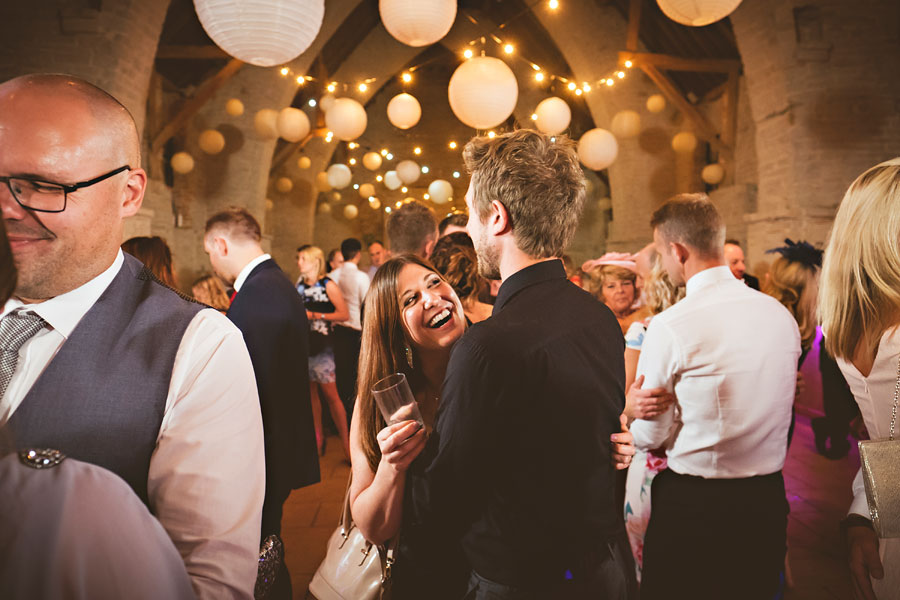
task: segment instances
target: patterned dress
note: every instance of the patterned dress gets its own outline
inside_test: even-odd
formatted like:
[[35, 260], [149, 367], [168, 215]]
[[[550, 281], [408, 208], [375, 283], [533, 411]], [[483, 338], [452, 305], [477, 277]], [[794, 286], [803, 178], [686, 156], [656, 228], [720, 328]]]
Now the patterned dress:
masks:
[[[310, 381], [318, 383], [330, 383], [335, 382], [335, 373], [334, 356], [329, 337], [331, 330], [331, 323], [324, 319], [320, 318], [309, 320], [310, 334], [310, 353], [308, 364]], [[313, 285], [307, 285], [301, 280], [297, 285], [297, 289], [303, 299], [307, 310], [317, 313], [331, 313], [335, 311], [335, 307], [327, 295], [326, 284], [331, 281], [327, 276], [318, 281]]]

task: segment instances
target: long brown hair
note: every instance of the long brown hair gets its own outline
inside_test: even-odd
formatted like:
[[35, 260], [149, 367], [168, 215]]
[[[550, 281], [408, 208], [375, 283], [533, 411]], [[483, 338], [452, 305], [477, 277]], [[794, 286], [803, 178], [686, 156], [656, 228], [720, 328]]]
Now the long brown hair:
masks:
[[128, 239], [121, 246], [123, 251], [130, 254], [142, 262], [160, 281], [173, 288], [177, 287], [173, 271], [173, 263], [171, 251], [165, 241], [160, 236], [145, 237], [141, 236]]
[[423, 376], [409, 365], [406, 354], [407, 341], [401, 318], [398, 283], [400, 273], [408, 264], [418, 265], [441, 276], [431, 264], [415, 255], [405, 254], [388, 260], [377, 270], [365, 299], [365, 317], [363, 325], [359, 366], [356, 410], [360, 411], [361, 444], [372, 472], [377, 470], [381, 455], [376, 436], [386, 424], [375, 403], [371, 390], [376, 382], [393, 373], [405, 373], [411, 388], [415, 391], [423, 385]]

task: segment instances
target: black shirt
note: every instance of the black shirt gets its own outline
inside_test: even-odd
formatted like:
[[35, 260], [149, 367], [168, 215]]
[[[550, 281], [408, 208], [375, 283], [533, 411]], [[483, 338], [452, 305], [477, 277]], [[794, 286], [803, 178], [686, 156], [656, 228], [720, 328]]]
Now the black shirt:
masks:
[[413, 517], [404, 534], [417, 563], [425, 559], [439, 560], [454, 543], [461, 543], [469, 565], [483, 577], [508, 585], [559, 582], [569, 565], [613, 537], [622, 528], [614, 497], [614, 470], [610, 461], [610, 435], [619, 430], [618, 417], [624, 406], [624, 339], [612, 311], [567, 280], [561, 261], [549, 260], [527, 267], [507, 279], [502, 285], [490, 319], [472, 326], [453, 349], [433, 433], [419, 462], [411, 469]]

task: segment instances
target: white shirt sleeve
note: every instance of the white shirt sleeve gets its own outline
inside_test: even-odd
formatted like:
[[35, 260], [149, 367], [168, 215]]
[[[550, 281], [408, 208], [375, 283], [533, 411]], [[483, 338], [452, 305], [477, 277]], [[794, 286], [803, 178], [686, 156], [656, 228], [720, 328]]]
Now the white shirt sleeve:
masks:
[[370, 281], [368, 277], [365, 273], [360, 272], [358, 291], [359, 293], [359, 305], [362, 306], [366, 295], [370, 285]]
[[849, 509], [848, 514], [856, 514], [870, 519], [870, 514], [863, 479], [862, 469], [860, 467], [852, 483], [852, 492], [853, 498]]
[[186, 330], [176, 356], [165, 412], [149, 470], [148, 487], [150, 506], [180, 552], [198, 598], [252, 598], [256, 576], [265, 481], [263, 431], [259, 401], [252, 364], [240, 331], [223, 315], [211, 309], [197, 314]]
[[[637, 368], [637, 377], [644, 375], [643, 389], [664, 387], [670, 392], [674, 391], [674, 381], [678, 366], [678, 348], [674, 337], [668, 327], [657, 317], [651, 321], [645, 334]], [[658, 448], [664, 444], [675, 426], [675, 403], [665, 413], [649, 419], [636, 419], [632, 424], [630, 430], [634, 438], [635, 446], [643, 451]]]

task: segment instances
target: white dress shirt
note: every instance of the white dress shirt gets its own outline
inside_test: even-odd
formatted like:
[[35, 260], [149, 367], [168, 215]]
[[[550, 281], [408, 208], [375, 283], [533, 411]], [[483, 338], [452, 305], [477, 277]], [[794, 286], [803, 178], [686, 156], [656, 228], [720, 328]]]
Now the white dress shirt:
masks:
[[727, 266], [709, 268], [696, 274], [686, 284], [686, 298], [653, 318], [647, 330], [636, 373], [645, 376], [643, 388], [665, 387], [676, 395], [676, 403], [667, 412], [652, 419], [634, 421], [631, 429], [637, 447], [646, 450], [667, 445], [668, 466], [677, 473], [708, 478], [743, 478], [774, 473], [783, 468], [787, 447], [787, 432], [790, 424], [800, 346], [798, 326], [790, 313], [773, 298], [751, 289], [733, 277]]
[[360, 309], [370, 284], [369, 279], [366, 274], [360, 271], [356, 263], [347, 260], [341, 267], [338, 284], [348, 307], [350, 316], [348, 320], [337, 324], [361, 331]]
[[[213, 309], [203, 309], [192, 319], [179, 345], [171, 377], [164, 415], [149, 469], [148, 482], [149, 506], [180, 552], [198, 598], [252, 598], [257, 568], [262, 504], [265, 486], [263, 432], [259, 403], [252, 363], [240, 332], [224, 315]], [[0, 403], [0, 424], [5, 423], [21, 403], [28, 391], [84, 316], [116, 276], [125, 260], [120, 250], [111, 267], [79, 288], [27, 308], [44, 318], [48, 325], [20, 347], [17, 368]], [[13, 298], [4, 307], [2, 316], [24, 304]]]
[[238, 292], [249, 275], [256, 266], [272, 257], [268, 254], [262, 254], [248, 263], [241, 271], [235, 280], [233, 287], [236, 293]]

